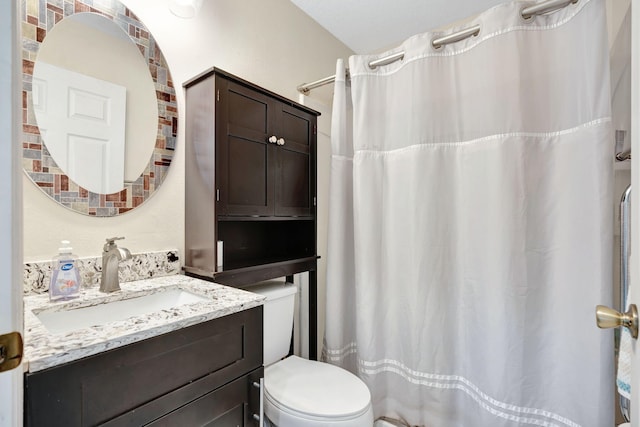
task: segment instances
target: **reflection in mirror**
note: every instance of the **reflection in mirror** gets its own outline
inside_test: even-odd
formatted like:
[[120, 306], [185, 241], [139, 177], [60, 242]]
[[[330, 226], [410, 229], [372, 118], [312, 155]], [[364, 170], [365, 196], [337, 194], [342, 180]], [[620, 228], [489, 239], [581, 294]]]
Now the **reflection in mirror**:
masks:
[[155, 88], [146, 63], [127, 34], [111, 20], [94, 13], [79, 13], [63, 20], [50, 31], [41, 45], [34, 68], [32, 91], [35, 115], [40, 133], [53, 160], [75, 182], [90, 191], [98, 193], [115, 193], [124, 189], [126, 181], [135, 181], [141, 174], [155, 146], [149, 142], [155, 139], [158, 117]]
[[79, 212], [96, 216], [113, 216], [128, 211], [144, 202], [162, 183], [172, 159], [177, 130], [177, 109], [174, 89], [165, 59], [147, 29], [127, 8], [116, 0], [101, 1], [77, 0], [61, 9], [57, 0], [27, 0], [22, 12], [23, 54], [23, 157], [25, 170], [35, 184], [51, 197], [63, 205]]

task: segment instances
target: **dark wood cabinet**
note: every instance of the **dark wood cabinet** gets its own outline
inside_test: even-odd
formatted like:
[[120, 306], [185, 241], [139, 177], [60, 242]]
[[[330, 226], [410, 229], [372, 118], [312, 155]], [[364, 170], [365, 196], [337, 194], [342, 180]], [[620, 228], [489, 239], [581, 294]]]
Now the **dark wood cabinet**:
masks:
[[186, 93], [185, 242], [185, 274], [232, 286], [241, 287], [261, 281], [309, 271], [310, 341], [310, 354], [316, 358], [316, 276], [317, 260], [316, 237], [316, 148], [318, 112], [216, 68], [212, 68], [185, 83]]
[[252, 414], [259, 414], [259, 390], [252, 385], [262, 376], [262, 306], [251, 309], [158, 336], [49, 369], [25, 375], [25, 426], [74, 426], [211, 425], [257, 426]]
[[314, 216], [315, 188], [315, 151], [316, 115], [236, 82], [216, 73], [215, 78], [216, 97], [215, 118], [216, 129], [215, 152], [217, 216], [263, 216], [310, 217]]
[[218, 74], [215, 78], [216, 96], [216, 110], [215, 115], [216, 129], [215, 152], [217, 216], [265, 216], [310, 217], [314, 215], [315, 179], [315, 157], [316, 115], [249, 88]]
[[260, 369], [208, 393], [203, 396], [146, 425], [156, 427], [195, 426], [217, 427], [242, 426], [259, 426], [253, 415], [259, 415], [259, 388], [254, 387], [253, 383], [259, 384], [264, 370]]
[[214, 120], [216, 131], [214, 158], [207, 160], [215, 164], [216, 206], [216, 215], [248, 215], [269, 216], [274, 214], [274, 203], [275, 155], [276, 147], [268, 139], [275, 125], [275, 106], [273, 101], [265, 95], [215, 75], [215, 96], [215, 107]]
[[280, 125], [276, 134], [281, 144], [276, 151], [275, 201], [274, 208], [276, 216], [315, 216], [316, 194], [316, 170], [315, 147], [317, 132], [316, 115], [297, 109], [285, 104], [281, 104], [277, 111], [281, 114], [278, 121]]
[[187, 122], [186, 175], [186, 238], [185, 271], [189, 274], [234, 286], [241, 286], [262, 280], [289, 275], [315, 268], [316, 251], [316, 146], [317, 112], [218, 69], [214, 68], [186, 83]]

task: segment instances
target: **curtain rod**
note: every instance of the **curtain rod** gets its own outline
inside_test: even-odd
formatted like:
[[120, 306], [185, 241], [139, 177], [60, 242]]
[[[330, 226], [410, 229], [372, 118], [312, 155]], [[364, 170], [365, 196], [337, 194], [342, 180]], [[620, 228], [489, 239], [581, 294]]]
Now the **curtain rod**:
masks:
[[[533, 6], [523, 8], [520, 12], [523, 19], [529, 20], [535, 16], [552, 12], [578, 2], [580, 0], [548, 0]], [[444, 45], [454, 43], [479, 34], [480, 30], [480, 25], [478, 24], [473, 26], [451, 34], [438, 38], [432, 39], [431, 44], [434, 49], [441, 49]], [[298, 86], [296, 90], [307, 96], [311, 90], [334, 82], [336, 76], [334, 75], [309, 83], [305, 83]], [[380, 66], [384, 66], [404, 58], [405, 51], [401, 51], [379, 59], [371, 61], [368, 65], [372, 70]], [[347, 71], [347, 79], [348, 77], [348, 69]]]

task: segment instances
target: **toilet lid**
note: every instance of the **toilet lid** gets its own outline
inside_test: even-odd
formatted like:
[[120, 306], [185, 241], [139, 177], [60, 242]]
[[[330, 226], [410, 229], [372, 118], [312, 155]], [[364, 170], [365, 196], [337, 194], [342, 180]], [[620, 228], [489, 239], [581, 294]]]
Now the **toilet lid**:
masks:
[[306, 360], [293, 355], [266, 368], [264, 373], [265, 381], [265, 391], [278, 405], [291, 409], [295, 412], [315, 417], [340, 418], [358, 415], [368, 408], [371, 396], [367, 386], [358, 378], [350, 372], [330, 364]]

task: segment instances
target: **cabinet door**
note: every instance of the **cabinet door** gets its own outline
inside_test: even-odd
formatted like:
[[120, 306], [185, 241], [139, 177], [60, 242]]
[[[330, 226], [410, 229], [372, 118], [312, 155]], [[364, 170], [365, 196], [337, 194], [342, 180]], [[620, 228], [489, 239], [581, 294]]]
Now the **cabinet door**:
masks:
[[238, 426], [236, 427], [253, 426], [259, 427], [254, 415], [259, 415], [259, 395], [259, 390], [251, 385], [255, 382], [259, 383], [259, 379], [262, 375], [263, 369], [259, 369], [199, 398], [188, 404], [146, 425], [150, 427], [198, 426], [221, 427]]
[[218, 76], [216, 80], [217, 95], [216, 122], [216, 185], [218, 192], [218, 215], [257, 215], [264, 216], [273, 215], [273, 203], [274, 199], [273, 178], [274, 170], [271, 166], [277, 146], [268, 142], [275, 118], [273, 114], [275, 101], [264, 95]]
[[310, 216], [314, 214], [315, 179], [316, 175], [315, 164], [316, 116], [282, 103], [277, 115], [278, 129], [278, 138], [283, 138], [283, 145], [278, 145], [276, 160], [275, 181], [275, 216]]

